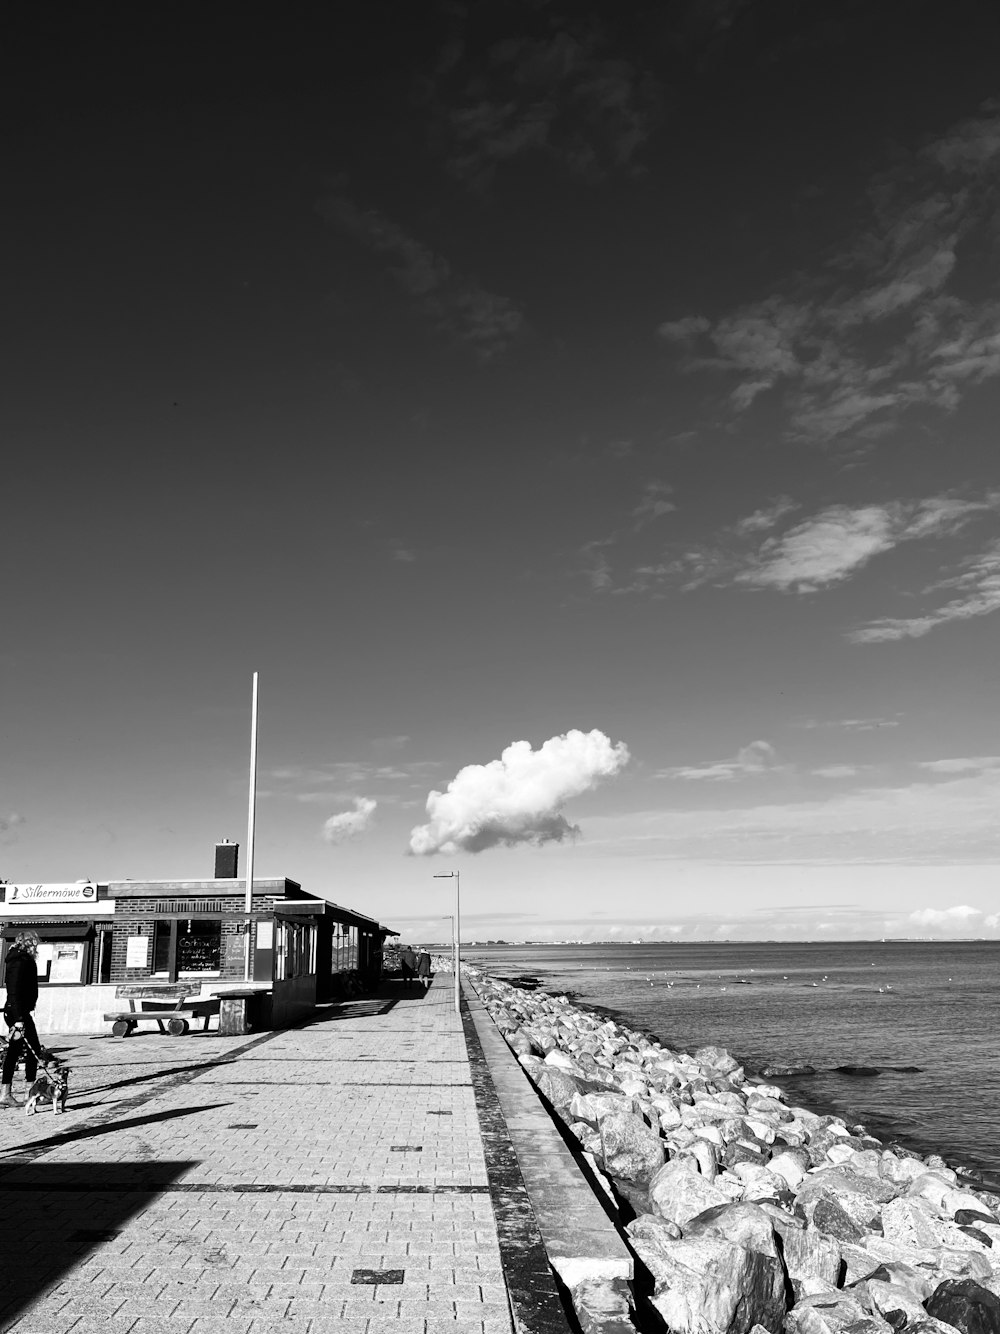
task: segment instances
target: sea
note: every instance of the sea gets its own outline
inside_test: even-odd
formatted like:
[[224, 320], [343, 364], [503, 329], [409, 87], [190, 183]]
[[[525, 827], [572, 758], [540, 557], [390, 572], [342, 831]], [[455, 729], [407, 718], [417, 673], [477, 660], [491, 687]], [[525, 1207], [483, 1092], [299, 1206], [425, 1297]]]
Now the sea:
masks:
[[535, 978], [543, 990], [567, 995], [577, 1005], [606, 1014], [676, 1050], [693, 1051], [704, 1044], [724, 1047], [754, 1074], [773, 1064], [812, 1066], [815, 1074], [773, 1077], [793, 1104], [842, 1116], [849, 1125], [863, 1124], [875, 1137], [925, 1154], [938, 1153], [952, 1166], [981, 1173], [986, 1188], [1000, 1191], [1000, 1062], [998, 1058], [998, 1004], [1000, 1000], [1000, 942], [886, 941], [854, 943], [667, 943], [464, 946], [464, 959], [498, 978]]

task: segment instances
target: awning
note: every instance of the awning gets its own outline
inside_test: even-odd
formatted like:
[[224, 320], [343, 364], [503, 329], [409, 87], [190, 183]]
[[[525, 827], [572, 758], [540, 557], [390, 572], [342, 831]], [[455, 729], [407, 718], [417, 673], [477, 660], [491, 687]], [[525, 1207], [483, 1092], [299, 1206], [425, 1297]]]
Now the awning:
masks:
[[91, 922], [37, 923], [26, 921], [21, 921], [16, 924], [8, 925], [3, 929], [2, 938], [7, 941], [14, 940], [23, 930], [32, 930], [43, 940], [61, 940], [82, 939], [88, 937], [94, 928]]

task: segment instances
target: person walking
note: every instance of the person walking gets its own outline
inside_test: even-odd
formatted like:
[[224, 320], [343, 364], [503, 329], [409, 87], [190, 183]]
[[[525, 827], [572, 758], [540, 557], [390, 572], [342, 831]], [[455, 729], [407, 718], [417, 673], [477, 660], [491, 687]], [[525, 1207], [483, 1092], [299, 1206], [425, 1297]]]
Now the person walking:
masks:
[[23, 1052], [25, 1080], [30, 1087], [37, 1075], [37, 1055], [40, 1045], [32, 1015], [38, 996], [38, 980], [36, 960], [39, 938], [33, 930], [19, 933], [7, 951], [5, 975], [6, 997], [3, 1014], [10, 1035], [0, 1074], [0, 1109], [21, 1105], [11, 1092], [15, 1070]]
[[411, 946], [405, 945], [400, 953], [400, 968], [405, 991], [410, 989], [411, 983], [416, 974], [417, 958]]
[[425, 991], [429, 990], [431, 983], [431, 959], [428, 952], [422, 951], [417, 957], [417, 962], [416, 969], [418, 980], [422, 985]]

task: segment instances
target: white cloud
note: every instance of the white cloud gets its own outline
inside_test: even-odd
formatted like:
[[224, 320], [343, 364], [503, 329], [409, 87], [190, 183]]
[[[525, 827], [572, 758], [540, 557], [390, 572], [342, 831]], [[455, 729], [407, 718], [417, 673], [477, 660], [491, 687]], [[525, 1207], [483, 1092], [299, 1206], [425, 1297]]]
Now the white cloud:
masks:
[[832, 506], [761, 545], [751, 564], [734, 576], [735, 581], [760, 588], [772, 587], [781, 591], [812, 592], [848, 578], [876, 556], [906, 541], [954, 535], [974, 516], [993, 509], [998, 501], [993, 495], [986, 501], [965, 501], [946, 495], [919, 500], [851, 508], [842, 505]]
[[980, 756], [976, 757], [958, 757], [919, 762], [917, 766], [932, 773], [952, 774], [975, 773], [982, 773], [1000, 769], [1000, 756]]
[[355, 797], [353, 805], [353, 809], [336, 814], [328, 818], [323, 825], [322, 836], [325, 842], [335, 845], [361, 834], [371, 826], [378, 803], [374, 799], [363, 797]]
[[535, 752], [528, 741], [514, 742], [503, 751], [501, 757], [486, 764], [465, 766], [443, 792], [431, 791], [425, 804], [430, 821], [411, 830], [409, 851], [418, 855], [463, 851], [478, 852], [494, 847], [558, 842], [579, 832], [561, 814], [565, 802], [590, 790], [601, 780], [618, 774], [629, 760], [629, 750], [623, 742], [613, 743], [598, 729], [585, 734], [575, 729], [548, 740]]
[[967, 905], [960, 905], [942, 910], [928, 908], [915, 911], [910, 914], [910, 920], [917, 925], [925, 927], [943, 927], [967, 925], [972, 919], [982, 915], [981, 910]]
[[[812, 593], [850, 579], [876, 557], [906, 542], [955, 537], [981, 516], [995, 517], [1000, 509], [1000, 494], [992, 492], [976, 499], [949, 494], [860, 506], [832, 505], [780, 532], [769, 532], [796, 506], [787, 496], [721, 530], [713, 542], [679, 552], [656, 564], [645, 564], [635, 568], [630, 592], [642, 592], [661, 584], [680, 586], [682, 591], [692, 591], [708, 583], [722, 585], [733, 584], [788, 593]], [[935, 586], [962, 590], [962, 596], [937, 613], [939, 619], [953, 619], [960, 615], [982, 614], [1000, 600], [1000, 542], [959, 566], [960, 574]], [[901, 637], [903, 632], [885, 629], [902, 623], [880, 621], [853, 633], [852, 639]]]
[[842, 779], [856, 776], [860, 771], [859, 766], [848, 764], [835, 764], [817, 768], [810, 771], [816, 776], [829, 779]]
[[922, 637], [940, 625], [990, 614], [1000, 609], [1000, 540], [960, 564], [960, 574], [924, 589], [927, 596], [946, 588], [958, 589], [959, 595], [918, 616], [880, 618], [850, 632], [849, 638], [856, 643], [872, 643]]
[[745, 777], [758, 775], [778, 767], [778, 755], [771, 743], [762, 740], [756, 740], [741, 748], [731, 760], [718, 761], [696, 766], [676, 766], [658, 770], [653, 776], [657, 778], [679, 779], [685, 781], [731, 781]]

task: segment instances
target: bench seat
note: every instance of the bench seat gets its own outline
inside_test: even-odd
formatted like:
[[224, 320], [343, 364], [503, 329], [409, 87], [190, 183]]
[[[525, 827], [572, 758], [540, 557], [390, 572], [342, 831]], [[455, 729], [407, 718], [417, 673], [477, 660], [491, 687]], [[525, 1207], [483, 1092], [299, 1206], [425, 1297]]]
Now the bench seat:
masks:
[[189, 1020], [196, 1017], [204, 1019], [203, 1030], [207, 1032], [211, 1016], [219, 1013], [220, 1004], [218, 996], [202, 998], [200, 983], [161, 984], [122, 984], [116, 990], [116, 999], [128, 999], [129, 1009], [104, 1012], [103, 1019], [112, 1024], [112, 1033], [118, 1037], [127, 1037], [140, 1021], [152, 1020], [157, 1023], [160, 1032], [178, 1036], [189, 1031]]

